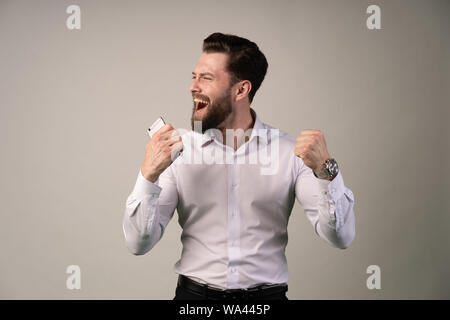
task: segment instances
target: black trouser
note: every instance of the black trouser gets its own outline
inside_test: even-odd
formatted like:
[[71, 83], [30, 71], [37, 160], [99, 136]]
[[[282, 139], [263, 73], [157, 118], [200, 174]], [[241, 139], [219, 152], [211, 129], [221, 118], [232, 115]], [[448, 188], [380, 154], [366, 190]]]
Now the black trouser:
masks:
[[286, 296], [287, 286], [264, 288], [257, 290], [229, 290], [221, 292], [215, 289], [211, 289], [206, 286], [193, 281], [183, 276], [180, 276], [176, 290], [176, 294], [173, 300], [289, 300]]

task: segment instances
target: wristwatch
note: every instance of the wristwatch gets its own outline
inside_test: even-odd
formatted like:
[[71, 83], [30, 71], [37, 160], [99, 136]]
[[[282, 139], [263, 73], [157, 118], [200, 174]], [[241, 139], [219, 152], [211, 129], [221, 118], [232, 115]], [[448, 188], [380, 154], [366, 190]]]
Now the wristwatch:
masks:
[[335, 159], [333, 158], [329, 158], [331, 159], [326, 160], [324, 164], [324, 169], [317, 174], [313, 171], [314, 175], [318, 178], [323, 179], [328, 179], [336, 177], [339, 171], [338, 165]]

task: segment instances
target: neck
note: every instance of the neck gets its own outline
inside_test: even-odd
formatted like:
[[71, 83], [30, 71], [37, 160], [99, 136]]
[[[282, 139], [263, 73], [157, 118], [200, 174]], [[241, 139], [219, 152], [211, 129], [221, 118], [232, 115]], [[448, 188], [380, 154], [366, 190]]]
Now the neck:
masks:
[[[218, 129], [221, 130], [224, 143], [228, 145], [233, 147], [235, 151], [244, 143], [249, 140], [250, 135], [240, 134], [235, 130], [241, 129], [244, 134], [248, 129], [253, 128], [255, 120], [252, 116], [249, 105], [248, 107], [243, 106], [241, 107], [237, 107], [234, 112], [231, 113]], [[234, 144], [230, 140], [227, 144], [226, 137], [226, 129], [233, 129]]]

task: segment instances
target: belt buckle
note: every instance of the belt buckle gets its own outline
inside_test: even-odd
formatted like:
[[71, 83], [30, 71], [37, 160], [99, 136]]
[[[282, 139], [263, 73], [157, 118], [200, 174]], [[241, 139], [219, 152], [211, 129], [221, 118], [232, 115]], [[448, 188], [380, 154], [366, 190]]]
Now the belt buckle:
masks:
[[248, 290], [246, 289], [229, 289], [225, 291], [226, 293], [227, 298], [229, 298], [233, 300], [240, 299], [248, 299]]

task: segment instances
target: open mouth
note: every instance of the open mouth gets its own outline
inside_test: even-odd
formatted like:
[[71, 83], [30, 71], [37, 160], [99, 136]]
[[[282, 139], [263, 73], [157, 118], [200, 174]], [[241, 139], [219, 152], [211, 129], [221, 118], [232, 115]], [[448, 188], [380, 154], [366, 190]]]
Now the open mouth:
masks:
[[200, 99], [196, 99], [198, 98], [194, 99], [195, 106], [195, 110], [196, 112], [209, 106], [209, 104], [206, 100]]

